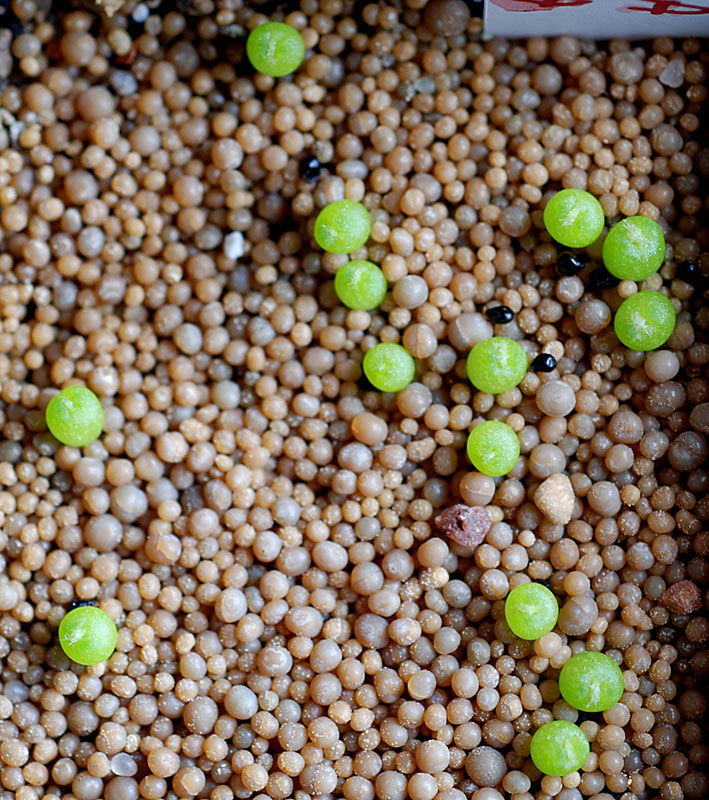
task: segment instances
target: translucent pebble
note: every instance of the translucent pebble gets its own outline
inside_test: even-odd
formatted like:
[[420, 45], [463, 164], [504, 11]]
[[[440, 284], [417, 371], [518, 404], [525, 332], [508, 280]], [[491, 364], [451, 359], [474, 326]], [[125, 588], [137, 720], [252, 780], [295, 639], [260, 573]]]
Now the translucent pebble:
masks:
[[123, 777], [130, 777], [136, 774], [138, 770], [138, 766], [136, 762], [131, 756], [126, 753], [117, 753], [111, 760], [111, 770], [115, 775]]
[[243, 256], [245, 248], [244, 247], [244, 235], [239, 231], [233, 231], [226, 236], [223, 243], [224, 253], [229, 259], [235, 260]]
[[660, 74], [658, 79], [662, 84], [671, 88], [679, 88], [684, 83], [685, 71], [685, 67], [683, 59], [677, 58], [670, 61]]

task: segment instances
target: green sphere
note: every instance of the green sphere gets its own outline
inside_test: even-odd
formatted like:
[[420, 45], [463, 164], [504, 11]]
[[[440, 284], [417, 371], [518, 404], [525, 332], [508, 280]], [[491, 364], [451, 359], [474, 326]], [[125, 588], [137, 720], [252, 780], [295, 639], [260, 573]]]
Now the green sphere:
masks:
[[602, 233], [605, 219], [602, 207], [597, 199], [588, 192], [573, 188], [559, 191], [548, 202], [543, 213], [543, 218], [546, 229], [555, 240], [566, 247], [579, 248], [587, 247], [594, 243]]
[[72, 660], [83, 665], [92, 665], [97, 664], [109, 658], [115, 648], [117, 640], [117, 632], [116, 625], [106, 612], [99, 608], [92, 606], [83, 606], [72, 610], [65, 615], [60, 624], [58, 636], [60, 645], [65, 654]]
[[515, 635], [524, 640], [535, 640], [550, 632], [554, 627], [558, 618], [559, 608], [557, 600], [554, 594], [542, 584], [534, 582], [528, 582], [517, 586], [509, 593], [506, 599], [504, 611], [507, 624]]
[[559, 687], [563, 697], [569, 705], [583, 712], [601, 712], [610, 708], [618, 702], [624, 693], [624, 681], [622, 672], [616, 663], [608, 656], [602, 653], [593, 651], [586, 651], [574, 655], [562, 668], [559, 678]]
[[620, 342], [629, 348], [639, 351], [649, 351], [660, 347], [669, 339], [675, 329], [676, 315], [671, 301], [666, 295], [656, 291], [641, 291], [625, 299], [617, 310], [614, 319], [614, 328]]
[[486, 475], [495, 477], [507, 474], [515, 465], [520, 453], [520, 446], [518, 437], [514, 430], [503, 422], [497, 421], [485, 421], [476, 426], [469, 435], [467, 443], [467, 454], [474, 467], [480, 472]]
[[656, 272], [663, 264], [665, 253], [665, 241], [660, 227], [653, 219], [643, 216], [633, 216], [620, 221], [610, 230], [603, 244], [602, 255], [604, 265], [610, 273], [620, 280], [642, 281]]
[[254, 68], [260, 73], [274, 77], [281, 77], [292, 73], [297, 70], [303, 60], [305, 52], [305, 47], [303, 39], [300, 33], [290, 25], [280, 22], [267, 22], [251, 31], [247, 39], [246, 50], [248, 58]]
[[530, 754], [535, 765], [539, 770], [547, 775], [561, 777], [581, 768], [589, 755], [590, 749], [588, 740], [581, 728], [570, 722], [562, 720], [555, 720], [542, 725], [533, 735], [530, 746]]
[[83, 386], [70, 386], [65, 388], [52, 398], [47, 407], [45, 416], [47, 425], [53, 436], [63, 444], [75, 447], [83, 447], [94, 441], [101, 435], [103, 428], [103, 410], [100, 402], [96, 395], [89, 389]]
[[364, 245], [369, 238], [371, 227], [371, 218], [365, 206], [358, 202], [346, 199], [332, 202], [320, 211], [315, 222], [314, 235], [319, 246], [329, 253], [340, 254], [349, 253]]
[[363, 362], [363, 372], [371, 384], [380, 391], [393, 393], [401, 391], [413, 380], [415, 373], [415, 363], [413, 358], [403, 346], [392, 343], [380, 343], [366, 353]]
[[371, 262], [364, 260], [353, 260], [339, 268], [336, 274], [334, 284], [336, 293], [341, 303], [351, 309], [370, 311], [377, 308], [385, 298], [388, 287], [387, 281], [381, 269]]
[[492, 394], [499, 394], [507, 391], [517, 386], [527, 373], [528, 361], [526, 353], [518, 343], [506, 337], [492, 337], [478, 342], [469, 353], [466, 364], [467, 375], [472, 384], [480, 391]]

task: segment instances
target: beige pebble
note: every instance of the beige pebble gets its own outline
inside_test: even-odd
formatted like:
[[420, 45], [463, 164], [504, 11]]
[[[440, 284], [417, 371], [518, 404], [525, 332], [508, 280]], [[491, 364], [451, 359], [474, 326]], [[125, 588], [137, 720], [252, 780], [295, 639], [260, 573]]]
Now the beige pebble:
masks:
[[565, 525], [569, 523], [572, 517], [575, 499], [572, 485], [568, 477], [561, 474], [551, 476], [543, 481], [536, 490], [534, 496], [534, 501], [537, 506], [552, 523], [559, 525]]

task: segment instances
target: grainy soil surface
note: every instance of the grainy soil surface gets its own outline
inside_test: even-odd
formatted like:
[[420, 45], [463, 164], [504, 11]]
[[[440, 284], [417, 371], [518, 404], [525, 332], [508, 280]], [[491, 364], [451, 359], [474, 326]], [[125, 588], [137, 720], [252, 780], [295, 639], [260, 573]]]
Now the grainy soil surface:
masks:
[[[706, 705], [709, 555], [709, 387], [707, 47], [700, 39], [594, 43], [570, 38], [487, 41], [461, 0], [398, 0], [393, 4], [327, 0], [260, 5], [233, 0], [127, 3], [112, 18], [44, 0], [0, 1], [0, 800], [292, 800], [698, 800], [707, 796]], [[657, 220], [667, 238], [664, 265], [642, 284], [608, 279], [597, 242], [578, 265], [543, 231], [542, 210], [563, 186], [586, 189], [599, 198], [609, 224], [638, 213]], [[349, 257], [323, 253], [312, 237], [315, 216], [329, 201], [360, 200], [372, 213], [371, 239], [352, 256], [380, 264], [391, 290], [373, 313], [339, 305], [331, 279]], [[580, 714], [559, 697], [558, 672], [574, 653], [602, 650], [622, 667], [626, 692], [604, 713]], [[639, 289], [660, 290], [672, 300], [678, 324], [662, 350], [646, 354], [621, 346], [611, 324], [616, 307]], [[517, 339], [535, 365], [516, 388], [495, 396], [474, 391], [464, 369], [471, 346], [494, 333]], [[79, 600], [98, 604], [119, 626], [116, 653], [95, 667], [72, 664], [57, 645], [58, 623]], [[43, 412], [56, 391], [74, 383], [91, 387], [104, 407], [104, 434], [83, 450], [61, 445], [48, 433]], [[246, 34], [267, 19], [284, 20], [302, 32], [307, 56], [295, 75], [277, 79], [255, 74], [244, 57]], [[540, 775], [529, 758], [530, 736], [552, 718], [577, 722], [592, 744], [582, 769], [562, 778]], [[504, 600], [512, 588], [531, 579], [551, 587], [561, 607], [555, 630], [533, 643], [515, 638], [504, 620]], [[504, 421], [520, 436], [521, 456], [509, 475], [494, 479], [474, 472], [464, 452], [468, 432], [483, 419]], [[362, 377], [362, 358], [378, 342], [402, 343], [416, 359], [416, 380], [397, 395], [379, 393]]]

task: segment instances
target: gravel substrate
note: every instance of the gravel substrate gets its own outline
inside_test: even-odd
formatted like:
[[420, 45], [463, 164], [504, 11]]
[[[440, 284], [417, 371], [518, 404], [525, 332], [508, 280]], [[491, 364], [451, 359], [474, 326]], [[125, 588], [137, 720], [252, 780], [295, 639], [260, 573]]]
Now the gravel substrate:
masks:
[[[707, 75], [709, 50], [701, 40], [593, 43], [570, 38], [486, 41], [461, 0], [403, 0], [391, 5], [329, 0], [241, 7], [241, 0], [131, 3], [109, 18], [41, 0], [13, 0], [0, 10], [0, 112], [0, 800], [234, 800], [680, 800], [705, 798], [707, 641], [709, 364]], [[561, 187], [585, 188], [599, 198], [609, 223], [636, 213], [657, 219], [668, 243], [663, 267], [641, 284], [609, 279], [594, 244], [579, 275], [543, 229], [542, 209]], [[352, 256], [379, 263], [392, 290], [374, 313], [338, 305], [331, 278], [349, 257], [322, 253], [311, 235], [316, 214], [328, 201], [359, 200], [372, 212], [372, 239]], [[557, 677], [569, 657], [584, 650], [604, 651], [623, 669], [626, 693], [608, 712], [582, 715], [560, 699]], [[678, 326], [662, 350], [645, 354], [623, 348], [613, 332], [612, 315], [622, 300], [641, 289], [660, 290], [673, 300]], [[58, 623], [77, 601], [95, 601], [118, 625], [118, 648], [108, 661], [86, 668], [71, 663], [56, 644]], [[516, 339], [540, 368], [499, 396], [475, 392], [465, 373], [470, 346], [494, 333]], [[82, 450], [61, 445], [47, 432], [43, 411], [59, 388], [87, 384], [104, 404], [105, 434]], [[284, 19], [304, 35], [307, 58], [294, 76], [277, 79], [254, 74], [244, 56], [245, 34], [266, 19]], [[541, 776], [528, 757], [531, 735], [552, 718], [578, 722], [592, 744], [584, 768], [563, 778]], [[551, 587], [561, 607], [557, 628], [534, 643], [515, 639], [503, 617], [508, 591], [531, 579]], [[493, 479], [473, 471], [464, 452], [468, 432], [482, 419], [506, 421], [519, 435], [522, 455], [509, 476]], [[417, 360], [416, 381], [397, 395], [379, 393], [361, 376], [363, 355], [379, 342], [402, 343]]]

